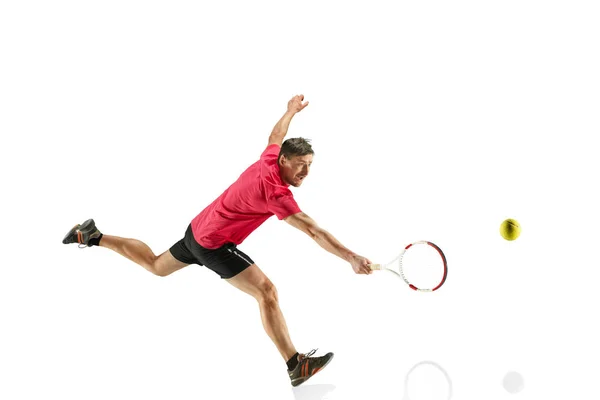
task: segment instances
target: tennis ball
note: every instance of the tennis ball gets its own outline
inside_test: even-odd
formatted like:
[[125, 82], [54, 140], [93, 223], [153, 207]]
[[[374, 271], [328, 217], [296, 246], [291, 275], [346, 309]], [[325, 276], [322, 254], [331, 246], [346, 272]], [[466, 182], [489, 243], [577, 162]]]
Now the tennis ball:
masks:
[[519, 222], [514, 219], [509, 218], [503, 221], [500, 227], [500, 233], [502, 237], [506, 240], [510, 241], [514, 240], [518, 238], [521, 232], [521, 228]]

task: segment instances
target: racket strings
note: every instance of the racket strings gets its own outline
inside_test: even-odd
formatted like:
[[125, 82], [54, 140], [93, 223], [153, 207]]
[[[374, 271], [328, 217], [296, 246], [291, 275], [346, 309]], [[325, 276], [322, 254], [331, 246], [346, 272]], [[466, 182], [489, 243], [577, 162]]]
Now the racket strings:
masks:
[[416, 243], [409, 247], [404, 253], [399, 261], [401, 277], [409, 284], [421, 290], [430, 290], [436, 288], [445, 278], [446, 269], [445, 260], [437, 249], [425, 242], [426, 243]]
[[402, 278], [407, 284], [410, 284], [410, 282], [407, 278], [404, 272], [403, 261], [403, 257], [399, 257], [399, 271]]

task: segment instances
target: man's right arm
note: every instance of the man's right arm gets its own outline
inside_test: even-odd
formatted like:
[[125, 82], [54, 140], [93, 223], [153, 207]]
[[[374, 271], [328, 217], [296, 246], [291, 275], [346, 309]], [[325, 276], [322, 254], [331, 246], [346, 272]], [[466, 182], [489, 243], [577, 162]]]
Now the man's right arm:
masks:
[[284, 218], [287, 223], [304, 232], [314, 240], [324, 249], [329, 252], [350, 263], [355, 273], [360, 274], [371, 274], [372, 272], [369, 266], [372, 263], [367, 259], [351, 251], [340, 243], [332, 234], [318, 226], [314, 220], [303, 212], [299, 212]]
[[288, 101], [288, 105], [287, 110], [281, 118], [274, 127], [269, 137], [268, 145], [275, 144], [281, 146], [284, 139], [286, 135], [291, 121], [294, 115], [299, 112], [306, 107], [309, 103], [308, 101], [303, 104], [304, 95], [297, 95]]

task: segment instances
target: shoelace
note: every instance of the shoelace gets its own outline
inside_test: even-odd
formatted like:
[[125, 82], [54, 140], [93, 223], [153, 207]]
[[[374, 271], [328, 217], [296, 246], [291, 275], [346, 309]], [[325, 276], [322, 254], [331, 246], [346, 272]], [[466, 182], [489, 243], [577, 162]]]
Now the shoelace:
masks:
[[311, 351], [305, 354], [302, 354], [302, 358], [305, 359], [309, 358], [311, 356], [316, 353], [316, 351], [319, 349], [312, 349]]
[[89, 245], [81, 243], [78, 243], [78, 248], [86, 248], [90, 247]]

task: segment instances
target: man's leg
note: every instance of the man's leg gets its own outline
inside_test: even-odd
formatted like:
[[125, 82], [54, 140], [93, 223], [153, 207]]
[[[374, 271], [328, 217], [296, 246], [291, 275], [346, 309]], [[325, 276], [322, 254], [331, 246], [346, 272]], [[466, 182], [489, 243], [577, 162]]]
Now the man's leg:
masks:
[[311, 357], [317, 349], [305, 354], [298, 354], [290, 338], [284, 318], [278, 304], [277, 291], [272, 283], [256, 265], [252, 264], [234, 277], [226, 280], [232, 285], [254, 297], [258, 301], [263, 324], [265, 330], [288, 365], [288, 374], [293, 386], [298, 386], [325, 367], [333, 359], [333, 353], [329, 352], [323, 356]]
[[277, 291], [274, 285], [260, 269], [256, 264], [253, 264], [232, 278], [225, 280], [235, 287], [254, 297], [258, 302], [262, 321], [265, 331], [274, 343], [282, 356], [286, 362], [297, 353], [296, 349], [291, 341], [287, 326], [282, 313], [279, 307]]
[[174, 258], [169, 249], [157, 257], [153, 252], [146, 244], [136, 239], [117, 237], [118, 236], [103, 235], [99, 242], [99, 246], [111, 249], [132, 261], [140, 265], [149, 271], [159, 276], [166, 276], [189, 265]]
[[[178, 242], [172, 248], [157, 257], [150, 248], [144, 243], [135, 239], [123, 238], [115, 236], [103, 235], [96, 226], [94, 219], [89, 219], [81, 224], [76, 224], [64, 237], [62, 243], [67, 244], [78, 243], [79, 245], [92, 246], [99, 246], [108, 248], [120, 254], [134, 262], [142, 266], [149, 271], [159, 276], [166, 276], [190, 264], [185, 263], [173, 257], [171, 250], [176, 248], [181, 249], [183, 246], [183, 239]], [[181, 257], [185, 256], [184, 251], [180, 249], [180, 258], [184, 260], [189, 260]]]

